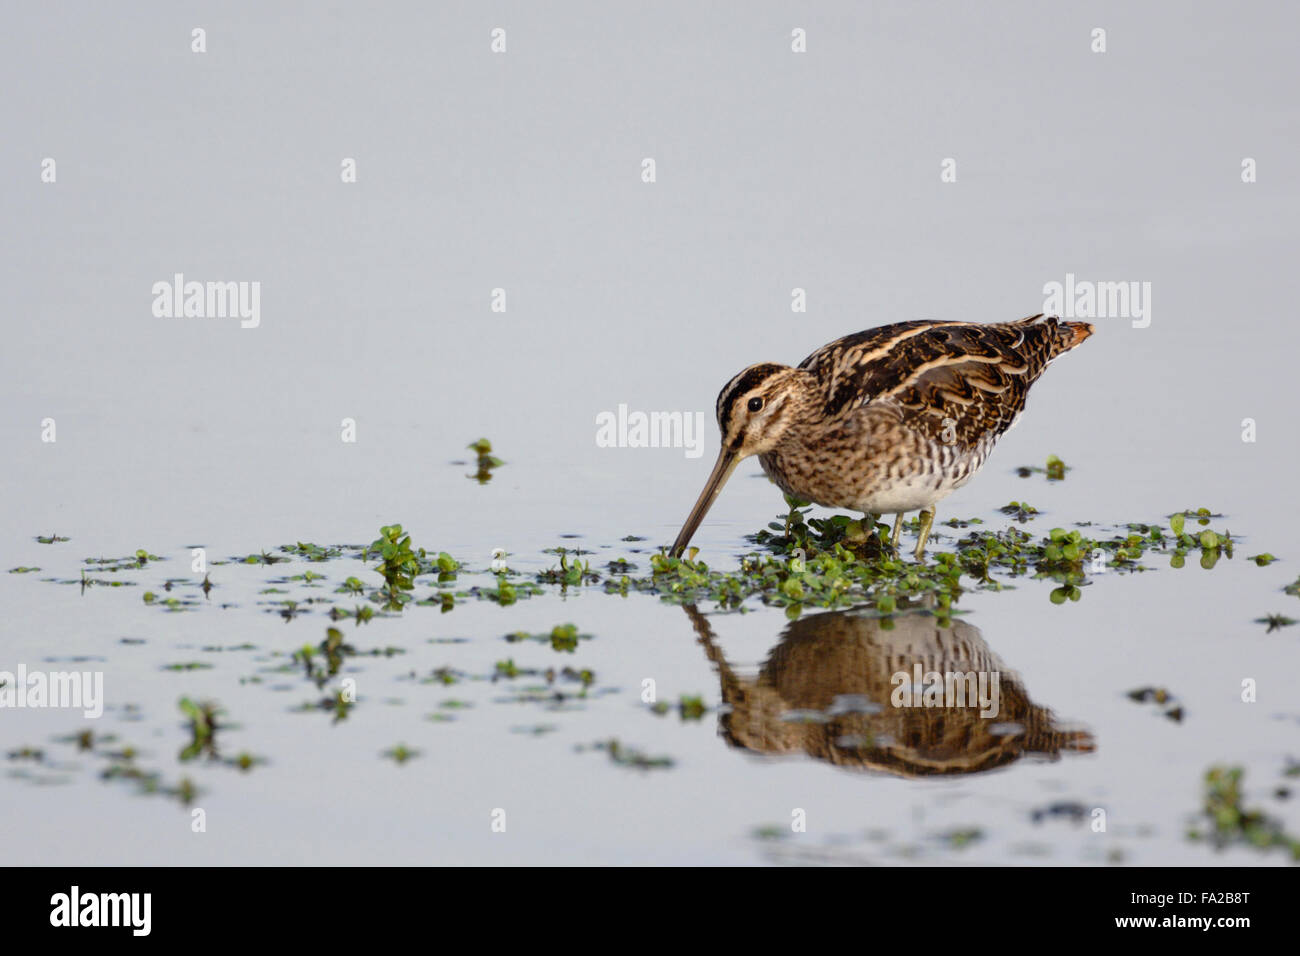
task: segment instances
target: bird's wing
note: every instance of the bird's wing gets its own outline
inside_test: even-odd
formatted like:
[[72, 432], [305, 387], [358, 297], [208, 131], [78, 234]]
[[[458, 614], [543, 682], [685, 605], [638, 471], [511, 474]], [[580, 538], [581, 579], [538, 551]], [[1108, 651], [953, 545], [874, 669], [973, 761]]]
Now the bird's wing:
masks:
[[1070, 346], [1071, 330], [1050, 318], [1035, 316], [1015, 322], [985, 325], [959, 322], [908, 322], [883, 327], [837, 340], [809, 356], [800, 367], [817, 374], [825, 390], [827, 416], [833, 416], [874, 401], [897, 409], [910, 425], [936, 440], [970, 446], [981, 438], [1002, 434], [1022, 412], [1028, 389], [1054, 356]]

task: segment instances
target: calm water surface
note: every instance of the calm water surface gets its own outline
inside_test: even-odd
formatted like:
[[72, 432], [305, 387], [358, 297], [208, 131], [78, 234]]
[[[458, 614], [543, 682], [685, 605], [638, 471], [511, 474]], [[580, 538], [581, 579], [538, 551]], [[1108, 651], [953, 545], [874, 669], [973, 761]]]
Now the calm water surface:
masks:
[[[8, 295], [0, 364], [0, 561], [0, 594], [0, 667], [102, 670], [108, 709], [97, 722], [54, 709], [0, 711], [0, 752], [44, 751], [0, 763], [0, 827], [7, 859], [27, 863], [933, 863], [1152, 864], [1285, 863], [1282, 853], [1213, 849], [1186, 839], [1211, 764], [1244, 766], [1248, 802], [1300, 830], [1295, 801], [1274, 796], [1300, 740], [1300, 626], [1268, 632], [1254, 618], [1300, 610], [1282, 588], [1298, 576], [1293, 295], [1300, 191], [1283, 170], [1297, 150], [1288, 27], [1253, 13], [1173, 4], [1110, 9], [1111, 53], [1091, 54], [1085, 25], [1023, 3], [1000, 11], [844, 7], [812, 30], [808, 55], [792, 57], [785, 5], [746, 5], [746, 16], [684, 4], [559, 18], [521, 4], [505, 11], [512, 52], [493, 60], [485, 24], [466, 10], [372, 20], [360, 11], [309, 21], [249, 5], [236, 25], [212, 23], [205, 59], [188, 53], [189, 23], [158, 13], [132, 25], [91, 4], [56, 26], [40, 6], [6, 14], [0, 44], [6, 221], [0, 280]], [[1067, 275], [1153, 283], [1151, 324], [1099, 318], [1095, 337], [1051, 368], [982, 474], [939, 512], [1005, 528], [999, 506], [1025, 500], [1043, 512], [1027, 529], [1164, 520], [1174, 509], [1210, 507], [1238, 542], [1233, 561], [1094, 578], [1078, 602], [1052, 605], [1049, 581], [963, 596], [955, 625], [808, 610], [796, 621], [753, 601], [742, 614], [558, 587], [504, 608], [482, 599], [339, 626], [361, 654], [344, 665], [360, 697], [345, 721], [298, 709], [324, 696], [289, 657], [326, 637], [328, 603], [348, 575], [377, 584], [373, 561], [213, 565], [207, 599], [189, 569], [192, 545], [216, 562], [298, 542], [367, 544], [387, 522], [468, 564], [460, 584], [490, 586], [494, 548], [524, 580], [556, 563], [549, 547], [583, 547], [596, 568], [623, 556], [648, 573], [648, 553], [673, 539], [715, 454], [712, 402], [737, 369], [761, 359], [795, 362], [828, 340], [868, 326], [918, 317], [1009, 320], [1041, 310], [1044, 284]], [[997, 661], [1017, 738], [977, 723], [875, 712], [894, 669], [938, 660]], [[783, 503], [752, 461], [739, 470], [694, 541], [712, 566], [728, 569]], [[150, 287], [174, 275], [263, 282], [261, 324], [153, 317]], [[596, 447], [596, 416], [618, 408], [707, 413], [706, 451]], [[217, 733], [220, 755], [258, 757], [252, 770], [178, 757], [189, 739], [177, 700], [216, 700], [232, 724]], [[190, 777], [208, 829], [197, 835], [183, 801], [100, 776], [125, 745], [169, 788]], [[84, 559], [130, 555], [141, 547], [165, 560], [110, 575], [133, 587], [77, 586]], [[486, 434], [505, 463], [486, 486], [468, 479], [466, 444]], [[572, 654], [505, 636], [568, 622], [587, 635]], [[710, 710], [698, 721], [653, 713], [641, 697], [647, 679], [663, 701], [698, 695]], [[1168, 688], [1185, 711], [1180, 723], [1125, 695], [1147, 684]], [[591, 669], [592, 685], [531, 675], [491, 680], [504, 659], [524, 670]], [[624, 767], [592, 745], [612, 739], [671, 768]], [[1073, 467], [1063, 483], [1014, 473], [1055, 453]], [[1105, 809], [1105, 834], [1047, 808]], [[197, 600], [183, 613], [144, 603], [145, 590]], [[287, 622], [264, 589], [280, 586], [303, 603]], [[39, 182], [37, 158], [58, 157], [59, 183]], [[1241, 157], [1259, 158], [1260, 182], [1240, 183]], [[309, 570], [326, 576], [318, 587], [274, 582]], [[65, 739], [90, 727], [102, 741], [90, 752]], [[358, 183], [338, 182], [343, 156], [358, 157]], [[939, 161], [957, 157], [958, 183], [939, 183]], [[401, 765], [381, 754], [401, 743], [419, 753]], [[790, 313], [794, 287], [808, 289], [809, 312]], [[648, 155], [660, 163], [653, 187], [638, 176]], [[341, 419], [357, 421], [357, 443], [340, 442]], [[1264, 569], [1244, 559], [1265, 550], [1282, 560]], [[505, 314], [488, 308], [496, 287], [509, 293]]]

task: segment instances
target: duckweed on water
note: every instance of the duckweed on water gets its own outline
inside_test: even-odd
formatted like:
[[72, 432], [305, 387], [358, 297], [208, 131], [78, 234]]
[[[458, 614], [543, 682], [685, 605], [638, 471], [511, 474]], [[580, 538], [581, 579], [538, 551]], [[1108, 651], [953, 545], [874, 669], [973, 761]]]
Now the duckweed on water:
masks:
[[1038, 510], [1027, 503], [1013, 501], [999, 509], [1000, 513], [1010, 516], [1015, 520], [1022, 524], [1032, 519], [1039, 514]]
[[1238, 844], [1246, 844], [1262, 850], [1281, 848], [1289, 852], [1293, 860], [1300, 861], [1300, 840], [1286, 833], [1281, 822], [1268, 816], [1260, 809], [1244, 809], [1241, 787], [1245, 771], [1240, 767], [1213, 766], [1207, 772], [1204, 779], [1205, 788], [1203, 813], [1211, 825], [1208, 833], [1194, 827], [1188, 835], [1191, 840], [1206, 840], [1219, 849]]
[[409, 679], [423, 685], [433, 685], [450, 686], [470, 678], [467, 674], [450, 667], [445, 666], [435, 669], [425, 676], [420, 676], [413, 670], [409, 675]]
[[348, 618], [353, 619], [354, 623], [359, 626], [362, 623], [367, 623], [375, 616], [375, 612], [373, 608], [369, 606], [354, 606], [353, 611], [345, 611], [337, 607], [331, 608], [329, 615], [331, 619], [336, 621]]
[[267, 565], [284, 562], [290, 560], [289, 558], [270, 555], [264, 550], [257, 554], [249, 554], [243, 558], [235, 557], [229, 560], [239, 563], [254, 565], [260, 564]]
[[505, 463], [492, 455], [492, 446], [490, 441], [485, 438], [481, 438], [466, 447], [476, 453], [476, 472], [466, 477], [477, 481], [481, 485], [486, 484], [491, 481], [493, 469], [500, 467]]
[[402, 743], [382, 752], [382, 756], [393, 760], [399, 765], [403, 764], [407, 761], [419, 755], [420, 751], [415, 749], [409, 748]]
[[202, 753], [206, 753], [210, 756], [216, 757], [216, 733], [221, 727], [220, 718], [224, 712], [212, 701], [195, 702], [187, 697], [182, 697], [178, 703], [179, 708], [188, 719], [191, 738], [190, 743], [182, 749], [179, 758], [182, 762], [190, 760]]
[[[307, 678], [316, 682], [318, 689], [323, 687], [328, 678], [337, 674], [345, 658], [356, 655], [356, 648], [345, 642], [343, 633], [336, 628], [331, 627], [327, 629], [325, 639], [315, 646], [308, 644], [293, 653], [292, 660], [303, 667]], [[318, 667], [316, 661], [318, 653], [323, 660], [323, 666]]]
[[570, 563], [567, 555], [585, 553], [560, 547], [547, 550], [558, 555], [561, 561], [559, 567], [550, 569], [537, 575], [536, 580], [543, 584], [556, 584], [565, 587], [599, 582], [599, 575], [591, 570], [590, 564], [576, 559]]
[[[981, 531], [978, 519], [948, 521], [947, 526], [968, 532], [955, 540], [955, 550], [936, 552], [930, 562], [916, 563], [896, 555], [888, 543], [889, 528], [872, 518], [855, 519], [845, 515], [811, 519], [804, 503], [788, 497], [790, 511], [749, 539], [757, 549], [741, 557], [738, 571], [721, 573], [696, 560], [696, 549], [684, 560], [653, 553], [648, 574], [636, 574], [637, 566], [622, 557], [609, 562], [605, 571], [594, 571], [583, 550], [560, 546], [546, 551], [558, 556], [560, 565], [527, 577], [500, 565], [493, 568], [495, 583], [454, 590], [451, 586], [465, 567], [445, 551], [433, 554], [415, 546], [400, 524], [386, 525], [368, 547], [298, 543], [281, 546], [280, 552], [317, 563], [343, 557], [364, 560], [376, 555], [382, 587], [369, 593], [365, 581], [350, 575], [331, 592], [367, 597], [367, 602], [350, 610], [329, 607], [331, 620], [350, 618], [358, 625], [383, 612], [398, 613], [410, 605], [437, 606], [445, 614], [465, 599], [487, 600], [505, 607], [558, 585], [561, 595], [569, 588], [599, 586], [609, 594], [649, 593], [673, 604], [713, 601], [722, 608], [741, 608], [750, 598], [785, 608], [792, 618], [806, 607], [829, 608], [868, 603], [887, 616], [919, 601], [946, 618], [965, 589], [1002, 590], [1019, 577], [1056, 582], [1048, 597], [1056, 604], [1080, 600], [1085, 587], [1107, 572], [1140, 572], [1153, 554], [1167, 555], [1170, 567], [1179, 568], [1194, 551], [1204, 569], [1233, 556], [1233, 536], [1207, 527], [1216, 514], [1204, 508], [1173, 513], [1167, 527], [1138, 523], [1118, 527], [1110, 537], [1100, 537], [1085, 523], [1073, 529], [1055, 528], [1038, 538], [1014, 526], [1002, 531]], [[330, 599], [320, 596], [273, 601], [268, 609], [291, 621]], [[281, 584], [322, 590], [327, 577], [311, 570], [277, 579]], [[152, 590], [144, 598], [173, 612], [193, 608], [196, 602], [170, 597], [162, 602]], [[142, 568], [140, 556], [133, 559], [92, 559], [123, 570]], [[264, 565], [288, 559], [263, 552], [241, 560]], [[417, 601], [416, 580], [435, 577], [433, 591]], [[1037, 510], [1022, 502], [1011, 502], [1015, 517], [1033, 517]], [[84, 577], [81, 585], [118, 583]], [[142, 552], [145, 563], [158, 557]], [[1299, 581], [1287, 593], [1300, 593]], [[273, 586], [268, 593], [289, 593]], [[204, 578], [205, 595], [213, 585]]]
[[288, 554], [304, 558], [309, 561], [316, 562], [324, 562], [344, 555], [344, 546], [322, 546], [312, 543], [297, 542], [292, 545], [282, 545], [279, 550]]
[[1284, 627], [1295, 625], [1297, 622], [1296, 620], [1281, 614], [1272, 614], [1259, 618], [1255, 619], [1255, 623], [1267, 624], [1266, 633], [1271, 633]]
[[660, 716], [665, 715], [671, 711], [676, 710], [681, 721], [699, 721], [710, 711], [701, 696], [693, 696], [681, 695], [675, 707], [664, 701], [658, 701], [650, 707], [651, 712]]
[[1092, 537], [1077, 529], [1055, 528], [1039, 539], [1015, 527], [1002, 531], [974, 531], [957, 540], [955, 552], [937, 552], [932, 563], [919, 564], [896, 556], [888, 544], [889, 527], [872, 520], [856, 520], [844, 515], [810, 520], [794, 501], [790, 512], [749, 539], [770, 553], [742, 555], [739, 573], [720, 573], [695, 560], [695, 548], [682, 560], [661, 553], [651, 556], [651, 575], [642, 579], [626, 575], [606, 580], [605, 591], [625, 594], [633, 590], [656, 593], [675, 604], [711, 600], [726, 608], [737, 608], [753, 596], [768, 604], [785, 606], [792, 617], [803, 607], [837, 607], [870, 602], [883, 614], [893, 613], [903, 599], [931, 601], [944, 616], [966, 587], [997, 591], [1010, 585], [1003, 578], [1027, 577], [1054, 581], [1059, 585], [1049, 595], [1054, 604], [1082, 598], [1082, 588], [1104, 573], [1146, 571], [1143, 559], [1153, 554], [1168, 555], [1170, 567], [1182, 567], [1189, 552], [1200, 551], [1202, 568], [1211, 569], [1221, 557], [1233, 557], [1232, 535], [1205, 528], [1194, 535], [1185, 529], [1188, 514], [1204, 525], [1214, 516], [1206, 509], [1173, 515], [1169, 535], [1159, 526], [1131, 522], [1108, 538]]
[[[1157, 555], [1178, 569], [1191, 554], [1207, 569], [1233, 556], [1233, 536], [1210, 525], [1222, 517], [1204, 509], [1175, 511], [1164, 524], [1127, 524], [1102, 531], [1086, 523], [1035, 535], [1014, 525], [1000, 531], [984, 530], [979, 519], [947, 521], [949, 549], [920, 564], [900, 557], [888, 546], [889, 527], [874, 520], [839, 515], [815, 519], [803, 503], [791, 500], [789, 511], [749, 539], [753, 549], [740, 557], [738, 569], [720, 573], [691, 556], [681, 560], [632, 548], [644, 571], [626, 557], [615, 557], [594, 569], [584, 549], [561, 546], [547, 550], [559, 563], [544, 571], [520, 573], [505, 567], [467, 569], [447, 553], [416, 548], [400, 524], [385, 526], [369, 546], [297, 543], [232, 560], [261, 567], [292, 560], [311, 562], [315, 568], [269, 580], [267, 608], [292, 622], [324, 604], [332, 621], [351, 618], [355, 625], [412, 611], [413, 606], [438, 606], [444, 613], [470, 597], [507, 606], [530, 596], [594, 587], [613, 595], [652, 594], [669, 603], [716, 602], [721, 608], [740, 608], [749, 600], [784, 607], [791, 618], [806, 608], [871, 604], [888, 627], [892, 617], [922, 605], [945, 620], [964, 591], [1006, 589], [1022, 578], [1052, 582], [1050, 597], [1055, 604], [1080, 599], [1084, 589], [1106, 574], [1144, 571]], [[581, 700], [617, 691], [596, 686], [596, 675], [587, 668], [526, 668], [508, 658], [472, 675], [444, 668], [408, 677], [412, 683], [448, 686], [462, 681], [503, 682], [502, 702], [540, 705], [552, 711], [587, 706]], [[328, 627], [323, 641], [305, 644], [293, 653], [269, 651], [279, 665], [261, 671], [305, 676], [320, 692], [356, 654], [398, 654], [397, 647], [359, 653], [336, 627]], [[222, 717], [214, 704], [182, 700], [191, 738], [179, 759], [217, 758], [216, 740]], [[134, 573], [156, 573], [153, 563], [163, 559], [142, 549], [131, 557], [85, 559], [84, 566], [105, 577], [90, 579], [83, 569], [80, 584], [124, 585]], [[505, 641], [549, 643], [556, 652], [572, 654], [590, 637], [569, 622], [542, 633], [513, 632]], [[165, 789], [158, 774], [137, 768], [132, 760], [115, 758], [110, 772], [156, 792], [194, 795], [192, 782]], [[172, 595], [174, 589], [213, 587], [207, 576], [201, 583], [172, 578], [144, 595], [145, 603], [179, 611], [203, 603]], [[647, 768], [672, 766], [670, 757], [652, 757], [612, 740], [595, 745], [619, 765]], [[357, 702], [352, 693], [330, 687], [326, 695], [297, 707], [298, 711], [329, 712], [338, 723]], [[322, 565], [333, 560], [371, 561], [383, 584], [377, 586], [353, 575], [331, 581]], [[682, 721], [700, 721], [709, 711], [702, 697], [681, 695], [675, 704], [659, 703], [650, 708], [659, 715], [675, 709]], [[1181, 720], [1182, 710], [1163, 689], [1143, 688], [1129, 696], [1158, 705], [1169, 719]], [[1031, 505], [1016, 500], [1001, 510], [1020, 524], [1039, 515]], [[435, 703], [432, 719], [444, 721], [467, 707], [460, 698]], [[247, 770], [260, 761], [245, 752], [221, 763]], [[195, 660], [160, 664], [171, 672], [211, 667]], [[384, 753], [400, 764], [416, 753], [400, 745]], [[456, 590], [459, 575], [477, 574], [486, 583]], [[329, 595], [351, 595], [359, 602], [349, 611], [337, 606]], [[1249, 559], [1263, 568], [1276, 559], [1265, 552]], [[1283, 590], [1300, 597], [1299, 579]]]
[[626, 747], [616, 738], [595, 742], [588, 748], [584, 748], [580, 745], [574, 749], [579, 753], [586, 749], [597, 751], [605, 751], [612, 762], [618, 765], [642, 770], [667, 769], [674, 766], [674, 761], [668, 756], [650, 756], [638, 749]]
[[936, 834], [936, 839], [952, 849], [957, 850], [963, 849], [985, 838], [985, 833], [981, 828], [975, 827], [957, 828]]
[[580, 640], [590, 640], [592, 635], [584, 633], [580, 634], [576, 626], [571, 623], [557, 625], [547, 634], [530, 634], [521, 630], [505, 635], [505, 640], [512, 643], [524, 641], [535, 641], [550, 644], [554, 651], [572, 653], [576, 651]]
[[1129, 691], [1126, 696], [1137, 703], [1153, 703], [1160, 708], [1163, 716], [1180, 723], [1185, 715], [1183, 706], [1175, 701], [1174, 697], [1167, 689], [1148, 686]]
[[1059, 481], [1064, 480], [1065, 474], [1070, 469], [1056, 454], [1050, 454], [1046, 460], [1045, 467], [1033, 466], [1019, 466], [1016, 470], [1017, 476], [1027, 478], [1034, 474], [1044, 474], [1049, 481]]
[[384, 578], [385, 584], [384, 592], [388, 607], [399, 610], [411, 597], [410, 592], [414, 590], [414, 578], [419, 572], [419, 558], [426, 556], [422, 548], [418, 555], [411, 549], [410, 534], [404, 533], [400, 523], [380, 528], [380, 536], [367, 548], [367, 557], [372, 551], [380, 555], [381, 561], [375, 570]]

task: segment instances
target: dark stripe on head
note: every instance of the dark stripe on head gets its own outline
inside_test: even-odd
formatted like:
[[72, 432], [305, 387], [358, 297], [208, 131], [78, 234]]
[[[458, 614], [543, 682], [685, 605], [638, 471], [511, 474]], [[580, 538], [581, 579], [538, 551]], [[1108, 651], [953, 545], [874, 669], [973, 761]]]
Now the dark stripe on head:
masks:
[[716, 413], [723, 441], [725, 442], [734, 404], [737, 399], [753, 389], [775, 373], [785, 370], [786, 366], [774, 363], [763, 363], [746, 369], [733, 378], [720, 392], [716, 404]]

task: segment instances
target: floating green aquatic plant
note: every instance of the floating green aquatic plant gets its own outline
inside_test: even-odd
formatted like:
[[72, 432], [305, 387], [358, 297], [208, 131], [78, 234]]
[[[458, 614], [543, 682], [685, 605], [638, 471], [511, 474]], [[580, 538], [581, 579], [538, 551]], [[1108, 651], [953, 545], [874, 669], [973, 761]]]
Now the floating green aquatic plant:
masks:
[[324, 562], [342, 556], [344, 552], [343, 546], [322, 546], [311, 543], [296, 542], [292, 545], [282, 545], [279, 550], [286, 553], [302, 557], [309, 561], [316, 562]]
[[505, 639], [509, 642], [514, 643], [531, 640], [550, 644], [552, 648], [557, 651], [570, 653], [577, 651], [579, 640], [591, 640], [591, 634], [579, 633], [576, 625], [569, 623], [554, 626], [548, 634], [533, 634], [523, 631], [518, 631], [505, 635]]
[[1266, 633], [1271, 633], [1282, 628], [1295, 625], [1298, 622], [1294, 619], [1281, 614], [1270, 614], [1263, 617], [1255, 619], [1255, 623], [1258, 623], [1267, 625]]
[[1065, 474], [1070, 469], [1056, 454], [1050, 454], [1046, 460], [1045, 467], [1033, 466], [1020, 466], [1015, 470], [1019, 477], [1026, 478], [1036, 473], [1046, 475], [1048, 481], [1057, 481], [1064, 480]]
[[288, 558], [271, 555], [264, 550], [259, 553], [251, 553], [242, 558], [233, 558], [230, 560], [240, 563], [252, 565], [260, 564], [267, 565], [284, 562], [290, 560]]
[[[672, 768], [675, 762], [669, 756], [650, 756], [638, 749], [624, 746], [617, 738], [594, 742], [589, 749], [606, 752], [612, 762], [621, 766], [644, 770]], [[577, 749], [580, 753], [584, 748], [580, 746]]]
[[599, 582], [599, 575], [591, 570], [590, 563], [576, 559], [571, 562], [567, 559], [570, 553], [578, 554], [583, 552], [570, 552], [567, 548], [560, 547], [551, 550], [561, 558], [559, 568], [552, 568], [538, 574], [536, 580], [543, 584], [557, 584], [563, 587], [594, 583]]
[[382, 756], [393, 760], [400, 765], [419, 755], [420, 751], [415, 749], [409, 748], [400, 743], [395, 746], [383, 752]]
[[1129, 691], [1126, 695], [1132, 700], [1139, 703], [1153, 703], [1161, 709], [1164, 716], [1176, 722], [1181, 722], [1185, 715], [1183, 706], [1176, 702], [1172, 694], [1166, 688], [1147, 686]]
[[665, 715], [671, 710], [676, 710], [682, 721], [697, 721], [703, 718], [709, 710], [701, 696], [693, 696], [681, 695], [675, 708], [665, 701], [658, 701], [650, 707], [651, 711], [658, 715]]
[[1144, 557], [1152, 553], [1169, 554], [1171, 566], [1181, 567], [1186, 553], [1199, 549], [1203, 568], [1233, 554], [1232, 535], [1205, 529], [1192, 536], [1179, 526], [1172, 537], [1155, 525], [1132, 523], [1110, 537], [1093, 537], [1082, 530], [1055, 528], [1039, 538], [1013, 526], [1003, 531], [974, 530], [956, 541], [955, 551], [935, 553], [932, 562], [922, 564], [896, 557], [888, 542], [889, 527], [874, 520], [839, 515], [810, 519], [794, 500], [790, 512], [749, 539], [771, 554], [743, 554], [738, 572], [721, 573], [696, 560], [694, 548], [681, 560], [660, 553], [652, 556], [649, 577], [622, 575], [605, 580], [605, 590], [612, 593], [651, 592], [677, 604], [711, 600], [726, 608], [740, 608], [751, 596], [786, 608], [792, 616], [803, 606], [832, 607], [869, 602], [884, 614], [891, 614], [904, 601], [929, 603], [944, 615], [966, 587], [999, 590], [1018, 577], [1052, 580], [1059, 585], [1048, 594], [1054, 604], [1080, 600], [1083, 587], [1105, 572], [1145, 571]]
[[1205, 788], [1203, 814], [1208, 820], [1211, 828], [1208, 834], [1194, 828], [1188, 835], [1193, 840], [1207, 840], [1219, 849], [1236, 844], [1247, 844], [1262, 850], [1282, 848], [1289, 852], [1293, 860], [1300, 861], [1300, 840], [1286, 833], [1281, 822], [1266, 815], [1261, 809], [1245, 809], [1241, 787], [1245, 771], [1240, 767], [1213, 766], [1207, 772], [1204, 779]]
[[179, 759], [183, 762], [188, 761], [202, 753], [206, 753], [212, 757], [216, 757], [216, 733], [222, 726], [220, 719], [224, 712], [212, 701], [196, 702], [187, 697], [182, 697], [178, 703], [179, 708], [188, 719], [191, 738], [190, 743], [180, 751]]
[[[316, 682], [318, 688], [323, 688], [328, 678], [337, 675], [345, 658], [356, 655], [357, 651], [353, 646], [345, 642], [343, 633], [336, 628], [332, 627], [326, 629], [326, 637], [317, 645], [305, 645], [293, 653], [293, 660], [303, 666], [306, 676]], [[317, 653], [324, 658], [324, 667], [318, 668], [316, 664]]]
[[1013, 517], [1017, 522], [1024, 523], [1032, 519], [1039, 514], [1038, 510], [1027, 503], [1013, 501], [999, 509], [1000, 513]]
[[400, 523], [380, 528], [380, 535], [367, 549], [367, 557], [372, 551], [382, 558], [376, 570], [385, 580], [384, 594], [389, 608], [400, 610], [403, 604], [411, 600], [411, 592], [414, 588], [414, 579], [420, 570], [420, 558], [425, 557], [424, 549], [420, 549], [418, 553], [411, 548], [410, 535], [404, 532]]
[[480, 484], [487, 484], [492, 479], [492, 470], [503, 465], [505, 463], [492, 455], [492, 446], [490, 441], [485, 438], [481, 438], [467, 446], [471, 450], [476, 453], [476, 472], [466, 477], [476, 480]]

